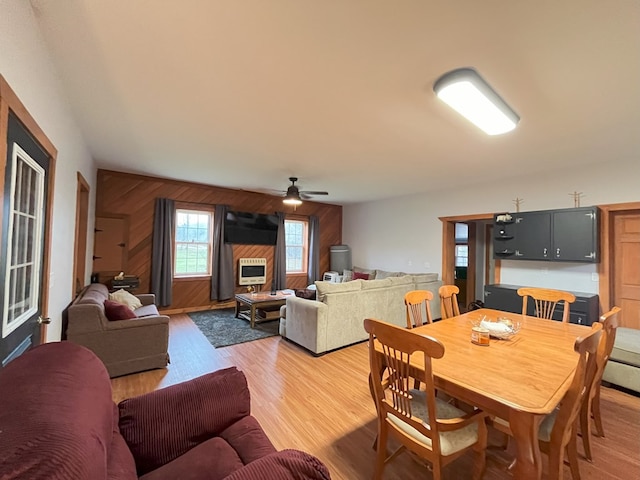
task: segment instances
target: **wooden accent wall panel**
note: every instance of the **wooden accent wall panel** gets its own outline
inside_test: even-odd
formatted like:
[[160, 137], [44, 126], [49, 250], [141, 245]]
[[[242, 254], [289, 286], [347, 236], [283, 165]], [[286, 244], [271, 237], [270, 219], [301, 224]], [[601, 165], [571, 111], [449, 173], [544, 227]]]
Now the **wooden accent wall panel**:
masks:
[[[342, 244], [342, 206], [306, 201], [294, 211], [292, 207], [285, 206], [280, 198], [269, 195], [168, 179], [98, 169], [96, 195], [96, 216], [126, 215], [129, 219], [128, 240], [126, 244], [128, 261], [126, 274], [139, 275], [140, 282], [139, 292], [150, 292], [152, 237], [155, 199], [159, 197], [170, 198], [176, 201], [210, 206], [214, 208], [216, 204], [226, 204], [233, 210], [271, 214], [277, 211], [283, 211], [297, 218], [318, 215], [320, 223], [320, 272], [329, 271], [330, 259], [330, 246]], [[204, 309], [218, 304], [210, 300], [210, 278], [174, 280], [173, 303], [166, 309], [172, 311]], [[267, 259], [268, 273], [266, 288], [270, 287], [273, 272], [274, 246], [234, 245], [234, 272], [237, 267], [237, 259], [244, 257], [263, 257]], [[287, 277], [287, 288], [304, 288], [307, 284], [306, 276], [293, 275]], [[101, 281], [107, 282], [111, 278], [101, 276]], [[236, 286], [237, 292], [242, 292], [245, 288]]]

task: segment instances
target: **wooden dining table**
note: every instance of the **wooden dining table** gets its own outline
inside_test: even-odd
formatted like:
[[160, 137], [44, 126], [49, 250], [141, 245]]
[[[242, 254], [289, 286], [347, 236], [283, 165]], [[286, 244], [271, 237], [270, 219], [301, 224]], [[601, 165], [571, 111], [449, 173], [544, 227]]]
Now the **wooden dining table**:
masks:
[[[432, 366], [435, 386], [452, 396], [477, 407], [488, 413], [509, 421], [515, 443], [517, 459], [513, 473], [516, 479], [540, 479], [542, 474], [542, 463], [538, 440], [538, 430], [543, 417], [554, 410], [569, 388], [578, 360], [578, 354], [573, 350], [576, 338], [588, 332], [590, 327], [489, 309], [479, 309], [458, 316], [414, 328], [412, 332], [438, 339], [445, 346], [445, 355], [440, 359], [433, 359]], [[471, 330], [475, 322], [485, 319], [496, 321], [499, 317], [520, 323], [520, 331], [510, 339], [504, 340], [491, 338], [488, 347], [471, 343]], [[420, 354], [411, 356], [410, 364], [418, 371], [425, 368]]]

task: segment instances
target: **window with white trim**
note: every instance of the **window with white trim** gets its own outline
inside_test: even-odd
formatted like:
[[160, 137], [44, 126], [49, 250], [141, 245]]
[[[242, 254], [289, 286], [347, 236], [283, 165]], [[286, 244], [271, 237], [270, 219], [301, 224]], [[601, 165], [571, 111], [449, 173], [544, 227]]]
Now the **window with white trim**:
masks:
[[303, 274], [307, 273], [308, 231], [308, 222], [299, 220], [285, 220], [285, 233], [286, 255], [286, 272], [289, 274]]
[[45, 170], [25, 151], [15, 143], [12, 150], [11, 189], [8, 212], [8, 242], [5, 266], [4, 301], [2, 312], [2, 337], [4, 338], [32, 317], [38, 310], [42, 257], [41, 243], [45, 216], [44, 205]]
[[455, 267], [468, 267], [468, 245], [455, 245]]
[[174, 277], [206, 276], [211, 274], [211, 269], [213, 212], [196, 210], [177, 209], [176, 213], [174, 269]]

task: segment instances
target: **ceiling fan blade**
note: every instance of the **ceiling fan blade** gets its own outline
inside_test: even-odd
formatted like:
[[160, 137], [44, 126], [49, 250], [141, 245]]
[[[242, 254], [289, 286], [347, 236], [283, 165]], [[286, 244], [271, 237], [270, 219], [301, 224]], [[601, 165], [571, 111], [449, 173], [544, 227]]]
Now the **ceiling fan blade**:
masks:
[[300, 191], [301, 194], [312, 195], [328, 195], [328, 192], [324, 191]]

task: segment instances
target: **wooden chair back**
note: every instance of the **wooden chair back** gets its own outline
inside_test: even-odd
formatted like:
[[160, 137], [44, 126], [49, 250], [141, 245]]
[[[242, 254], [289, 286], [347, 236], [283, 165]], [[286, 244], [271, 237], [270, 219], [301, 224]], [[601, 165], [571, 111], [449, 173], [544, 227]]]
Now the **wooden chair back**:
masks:
[[600, 389], [603, 374], [614, 345], [616, 336], [616, 332], [618, 325], [618, 313], [622, 310], [615, 305], [611, 310], [602, 315], [599, 320], [602, 325], [603, 332], [599, 344], [596, 359], [596, 370], [589, 386], [589, 396], [583, 403], [581, 407], [580, 417], [581, 433], [586, 458], [592, 461], [592, 455], [590, 438], [591, 434], [591, 426], [590, 417], [594, 418], [597, 434], [604, 437], [600, 407]]
[[427, 290], [413, 290], [405, 294], [404, 299], [407, 315], [407, 328], [412, 328], [415, 326], [421, 326], [426, 323], [432, 323], [432, 316], [430, 310], [430, 306], [429, 302], [433, 299], [433, 293]]
[[572, 382], [567, 392], [560, 403], [552, 429], [549, 442], [541, 442], [541, 448], [549, 454], [549, 479], [561, 479], [564, 466], [564, 452], [566, 448], [573, 479], [579, 479], [576, 443], [577, 439], [577, 422], [581, 407], [589, 393], [590, 382], [594, 379], [597, 368], [597, 354], [602, 333], [602, 324], [594, 323], [589, 333], [577, 339], [574, 345], [574, 350], [579, 354], [579, 358]]
[[603, 327], [603, 338], [599, 347], [598, 358], [598, 371], [595, 380], [599, 382], [602, 378], [603, 373], [614, 346], [618, 324], [618, 314], [621, 310], [620, 307], [615, 306], [610, 310], [602, 315], [599, 320]]
[[[438, 419], [440, 412], [436, 406], [437, 402], [447, 403], [436, 398], [432, 368], [432, 359], [443, 358], [445, 349], [441, 342], [434, 338], [414, 332], [380, 320], [366, 319], [363, 325], [369, 336], [370, 381], [378, 415], [377, 457], [374, 478], [380, 479], [386, 463], [397, 455], [404, 448], [431, 462], [433, 479], [440, 480], [442, 467], [464, 454], [465, 450], [472, 449], [476, 452], [474, 479], [481, 478], [485, 464], [484, 451], [486, 447], [487, 435], [485, 422], [486, 414], [478, 410], [467, 414], [460, 410], [460, 417], [453, 418], [449, 415], [442, 415], [447, 418]], [[441, 433], [463, 429], [472, 424], [477, 425], [478, 437], [474, 443], [443, 455], [441, 445]], [[387, 458], [387, 439], [391, 434], [401, 447]], [[412, 389], [413, 379], [419, 379], [425, 386], [420, 390]], [[411, 363], [412, 359], [420, 367], [412, 368]]]
[[454, 285], [444, 285], [439, 288], [439, 294], [441, 302], [441, 318], [444, 319], [460, 315], [457, 297], [459, 293], [459, 288]]
[[527, 308], [528, 298], [531, 297], [535, 302], [535, 315], [539, 318], [551, 319], [558, 303], [564, 301], [562, 322], [569, 322], [569, 317], [570, 309], [569, 305], [575, 301], [576, 297], [571, 293], [559, 290], [530, 287], [521, 287], [516, 292], [523, 298], [522, 314], [527, 314]]

